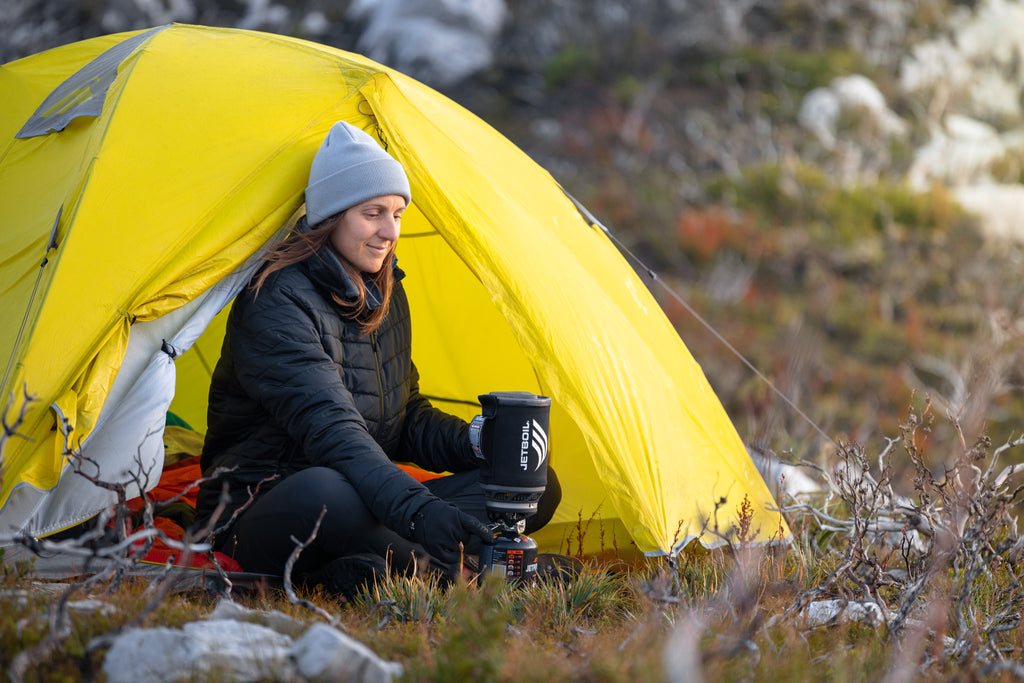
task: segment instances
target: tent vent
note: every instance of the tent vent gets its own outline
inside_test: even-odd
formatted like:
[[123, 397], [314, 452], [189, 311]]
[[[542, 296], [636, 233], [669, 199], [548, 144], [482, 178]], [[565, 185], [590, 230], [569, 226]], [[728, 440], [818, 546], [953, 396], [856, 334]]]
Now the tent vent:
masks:
[[83, 116], [97, 116], [101, 113], [107, 90], [116, 77], [119, 65], [140, 45], [147, 41], [156, 33], [168, 27], [162, 26], [146, 31], [121, 42], [102, 53], [52, 91], [16, 135], [17, 138], [29, 138], [63, 130], [73, 119]]

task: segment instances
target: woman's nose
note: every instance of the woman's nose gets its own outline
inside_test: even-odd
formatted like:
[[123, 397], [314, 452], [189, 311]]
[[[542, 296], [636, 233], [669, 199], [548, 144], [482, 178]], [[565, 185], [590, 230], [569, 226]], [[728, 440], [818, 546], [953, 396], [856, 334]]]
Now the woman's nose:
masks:
[[400, 231], [400, 225], [399, 220], [393, 217], [387, 217], [384, 221], [378, 234], [382, 239], [386, 239], [390, 241], [397, 241]]

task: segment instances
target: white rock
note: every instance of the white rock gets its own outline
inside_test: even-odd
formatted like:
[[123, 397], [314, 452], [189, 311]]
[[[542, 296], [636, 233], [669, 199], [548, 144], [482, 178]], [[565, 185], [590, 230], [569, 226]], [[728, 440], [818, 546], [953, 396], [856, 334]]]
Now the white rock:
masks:
[[841, 110], [841, 104], [838, 95], [830, 88], [819, 87], [812, 90], [806, 94], [801, 104], [798, 115], [798, 123], [817, 137], [822, 144], [830, 149], [835, 145], [838, 121]]
[[303, 17], [300, 23], [303, 32], [308, 35], [317, 36], [326, 34], [330, 27], [330, 23], [322, 12], [318, 11], [313, 11]]
[[995, 238], [1024, 242], [1024, 222], [1021, 209], [1024, 205], [1024, 185], [1016, 184], [977, 184], [957, 187], [953, 189], [954, 196], [961, 206], [978, 217], [985, 234]]
[[781, 462], [775, 458], [767, 456], [755, 448], [748, 446], [748, 452], [753, 462], [767, 484], [775, 500], [783, 503], [786, 498], [799, 499], [828, 492], [828, 487], [824, 480], [814, 478], [807, 473], [809, 469]]
[[838, 95], [841, 102], [844, 106], [856, 107], [874, 111], [887, 110], [887, 105], [884, 97], [873, 81], [864, 76], [855, 74], [835, 78], [829, 87]]
[[979, 3], [974, 13], [964, 10], [949, 19], [952, 35], [915, 45], [900, 66], [900, 83], [905, 92], [929, 95], [944, 108], [951, 108], [977, 117], [1012, 119], [1022, 117], [1020, 97], [1024, 82], [1024, 71], [1018, 67], [1024, 60], [1024, 4], [1018, 0], [987, 0]]
[[363, 644], [327, 625], [318, 623], [310, 627], [303, 636], [296, 641], [289, 655], [299, 674], [308, 679], [331, 683], [387, 683], [402, 675], [403, 669], [400, 664], [383, 660]]
[[986, 0], [980, 3], [972, 19], [961, 23], [952, 24], [956, 27], [955, 35], [956, 43], [960, 51], [968, 57], [990, 59], [1001, 65], [1009, 65], [1024, 58], [1024, 4], [1016, 0]]
[[294, 639], [262, 624], [250, 622], [254, 619], [293, 632], [302, 624], [282, 613], [252, 610], [222, 599], [207, 620], [188, 623], [181, 629], [161, 628], [129, 630], [116, 637], [104, 660], [103, 669], [110, 683], [161, 683], [209, 677], [234, 681], [281, 680], [313, 680], [327, 682], [387, 683], [402, 675], [403, 669], [400, 664], [383, 660], [366, 646], [330, 626], [319, 623], [307, 628], [302, 636]]
[[[71, 612], [90, 614], [99, 613], [106, 615], [112, 615], [117, 613], [117, 608], [111, 604], [95, 598], [85, 598], [78, 600], [70, 600], [64, 605], [65, 609]], [[31, 586], [32, 591], [46, 593], [55, 601], [61, 598], [68, 589], [66, 584], [49, 584], [34, 582]], [[18, 605], [22, 607], [26, 606], [31, 593], [26, 590], [8, 590], [0, 592], [0, 597], [16, 600]]]
[[858, 111], [869, 115], [877, 125], [880, 132], [886, 135], [897, 135], [905, 133], [907, 129], [906, 123], [888, 107], [884, 96], [873, 81], [862, 75], [855, 74], [835, 78], [830, 85], [831, 89], [836, 93], [844, 110]]
[[951, 114], [946, 117], [944, 124], [946, 131], [955, 140], [975, 144], [990, 144], [998, 142], [999, 134], [994, 127], [984, 122], [963, 115]]
[[105, 602], [101, 600], [89, 598], [89, 599], [70, 601], [66, 604], [66, 608], [75, 612], [90, 614], [97, 614], [112, 615], [117, 613], [117, 608], [113, 605]]
[[158, 628], [129, 630], [116, 637], [104, 660], [103, 669], [108, 683], [158, 683], [186, 680], [214, 674], [224, 680], [245, 681], [295, 678], [295, 672], [287, 657], [292, 642], [290, 638], [261, 625], [228, 620], [213, 620], [186, 624], [183, 629]]
[[1022, 111], [1020, 99], [1022, 86], [998, 72], [990, 70], [976, 70], [969, 85], [969, 97], [964, 109], [965, 113], [986, 119], [1015, 121], [1021, 119]]
[[884, 96], [873, 81], [862, 75], [854, 74], [835, 78], [828, 88], [815, 88], [805, 95], [798, 114], [798, 122], [817, 137], [821, 143], [830, 149], [835, 146], [840, 116], [844, 112], [856, 112], [869, 118], [880, 135], [885, 136], [904, 135], [908, 130], [907, 124], [888, 107]]
[[970, 79], [972, 70], [967, 58], [947, 39], [944, 38], [915, 45], [911, 49], [909, 55], [902, 60], [900, 67], [900, 87], [904, 92], [913, 93], [929, 90], [943, 83], [947, 87], [959, 87]]
[[440, 86], [448, 85], [491, 65], [494, 57], [493, 50], [506, 15], [504, 0], [354, 0], [348, 7], [347, 18], [366, 23], [356, 47], [369, 57], [433, 85]]
[[245, 0], [246, 12], [237, 22], [236, 27], [249, 30], [264, 30], [276, 28], [284, 25], [289, 20], [289, 13], [287, 7], [274, 3], [269, 0]]
[[277, 610], [253, 610], [226, 599], [220, 599], [215, 607], [208, 616], [207, 620], [231, 619], [262, 624], [280, 633], [296, 633], [302, 631], [305, 627], [304, 623]]
[[929, 142], [917, 150], [914, 161], [908, 173], [908, 181], [913, 188], [924, 190], [934, 181], [954, 185], [973, 184], [990, 179], [990, 168], [993, 162], [1004, 157], [1007, 152], [1007, 145], [994, 128], [983, 122], [960, 115], [946, 116], [943, 127], [933, 127]]
[[819, 626], [839, 621], [860, 622], [875, 626], [885, 623], [886, 618], [893, 618], [892, 614], [886, 615], [880, 607], [873, 602], [836, 600], [823, 600], [810, 603], [801, 611], [800, 615], [809, 627]]

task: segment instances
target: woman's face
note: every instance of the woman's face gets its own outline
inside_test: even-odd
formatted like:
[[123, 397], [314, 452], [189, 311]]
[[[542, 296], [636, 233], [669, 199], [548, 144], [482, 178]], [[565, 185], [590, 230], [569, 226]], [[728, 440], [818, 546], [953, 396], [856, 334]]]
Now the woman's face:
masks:
[[330, 243], [340, 256], [362, 272], [377, 273], [382, 267], [385, 257], [390, 253], [400, 234], [400, 218], [406, 207], [406, 199], [398, 195], [388, 195], [371, 199], [347, 209], [339, 218], [330, 235]]

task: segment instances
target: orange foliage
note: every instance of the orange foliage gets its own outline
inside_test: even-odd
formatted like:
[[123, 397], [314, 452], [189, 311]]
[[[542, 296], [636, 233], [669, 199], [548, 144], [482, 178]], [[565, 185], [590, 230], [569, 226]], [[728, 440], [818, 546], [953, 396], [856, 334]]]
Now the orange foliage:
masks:
[[714, 207], [705, 209], [686, 209], [680, 214], [677, 224], [677, 238], [682, 246], [696, 255], [698, 259], [707, 261], [722, 246], [731, 246], [745, 251], [749, 246], [748, 241], [753, 235], [753, 228], [746, 218], [721, 208]]

